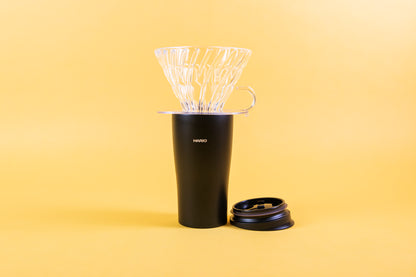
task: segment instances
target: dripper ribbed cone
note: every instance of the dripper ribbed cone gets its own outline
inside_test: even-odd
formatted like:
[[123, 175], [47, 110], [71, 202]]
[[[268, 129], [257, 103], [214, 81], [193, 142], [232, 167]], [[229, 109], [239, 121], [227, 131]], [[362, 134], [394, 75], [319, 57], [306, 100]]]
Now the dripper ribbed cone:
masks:
[[[233, 91], [251, 54], [251, 50], [242, 48], [226, 47], [168, 47], [155, 49], [155, 54], [173, 90], [175, 95], [179, 99], [183, 112], [212, 113], [222, 112], [225, 103], [230, 95]], [[255, 100], [254, 91], [250, 88], [244, 88], [252, 94], [254, 100], [251, 106], [246, 111], [254, 105]]]

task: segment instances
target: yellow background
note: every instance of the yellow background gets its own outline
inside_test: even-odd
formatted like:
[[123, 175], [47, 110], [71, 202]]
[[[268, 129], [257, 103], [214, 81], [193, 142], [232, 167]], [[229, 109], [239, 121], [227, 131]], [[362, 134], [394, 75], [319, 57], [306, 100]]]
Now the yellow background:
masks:
[[[1, 0], [0, 9], [0, 276], [255, 276], [416, 276], [416, 2], [403, 0], [369, 0], [269, 1], [263, 0], [161, 1]], [[153, 53], [154, 48], [181, 45], [218, 45], [250, 48], [254, 52], [238, 84], [253, 86], [259, 101], [248, 117], [236, 116], [228, 205], [252, 197], [273, 196], [285, 199], [296, 223], [293, 228], [278, 232], [252, 232], [228, 226], [203, 230], [190, 229], [178, 225], [170, 116], [157, 114], [158, 110], [178, 109], [179, 105]], [[250, 99], [243, 93], [234, 93], [228, 107], [246, 105]]]

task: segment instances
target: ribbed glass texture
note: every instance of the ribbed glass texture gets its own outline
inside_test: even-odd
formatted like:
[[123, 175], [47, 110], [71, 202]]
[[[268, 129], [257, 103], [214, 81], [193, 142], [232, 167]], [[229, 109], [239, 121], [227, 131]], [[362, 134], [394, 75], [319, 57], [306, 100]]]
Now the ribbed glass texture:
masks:
[[174, 47], [160, 48], [155, 50], [155, 54], [175, 94], [179, 101], [184, 112], [196, 112], [201, 113], [222, 112], [225, 103], [230, 95], [233, 91], [251, 54], [251, 50], [242, 48], [224, 47], [192, 47]]

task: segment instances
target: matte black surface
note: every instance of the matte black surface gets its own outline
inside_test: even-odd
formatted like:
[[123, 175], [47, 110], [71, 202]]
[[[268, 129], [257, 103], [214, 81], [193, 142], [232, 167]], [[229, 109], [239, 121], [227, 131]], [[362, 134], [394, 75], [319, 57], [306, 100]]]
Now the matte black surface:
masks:
[[178, 194], [178, 205], [179, 223], [185, 226], [197, 228], [208, 228], [221, 226], [227, 223], [227, 198], [229, 173], [231, 157], [232, 141], [233, 115], [176, 114], [172, 114], [173, 132], [173, 138]]
[[230, 222], [231, 224], [244, 229], [263, 231], [280, 230], [288, 228], [294, 225], [294, 222], [291, 218], [290, 212], [287, 208], [287, 205], [283, 199], [276, 198], [267, 197], [263, 198], [258, 198], [242, 201], [234, 205], [231, 211], [232, 215]]

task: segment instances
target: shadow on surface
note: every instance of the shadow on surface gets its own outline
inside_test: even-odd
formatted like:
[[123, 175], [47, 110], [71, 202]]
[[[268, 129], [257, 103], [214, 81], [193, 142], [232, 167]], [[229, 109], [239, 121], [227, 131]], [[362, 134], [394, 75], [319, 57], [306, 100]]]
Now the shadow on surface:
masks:
[[146, 227], [180, 227], [180, 225], [177, 221], [177, 215], [172, 213], [167, 213], [154, 211], [110, 209], [82, 209], [78, 208], [70, 209], [59, 208], [49, 210], [47, 219], [56, 223], [83, 225], [110, 226], [114, 227], [115, 226]]

